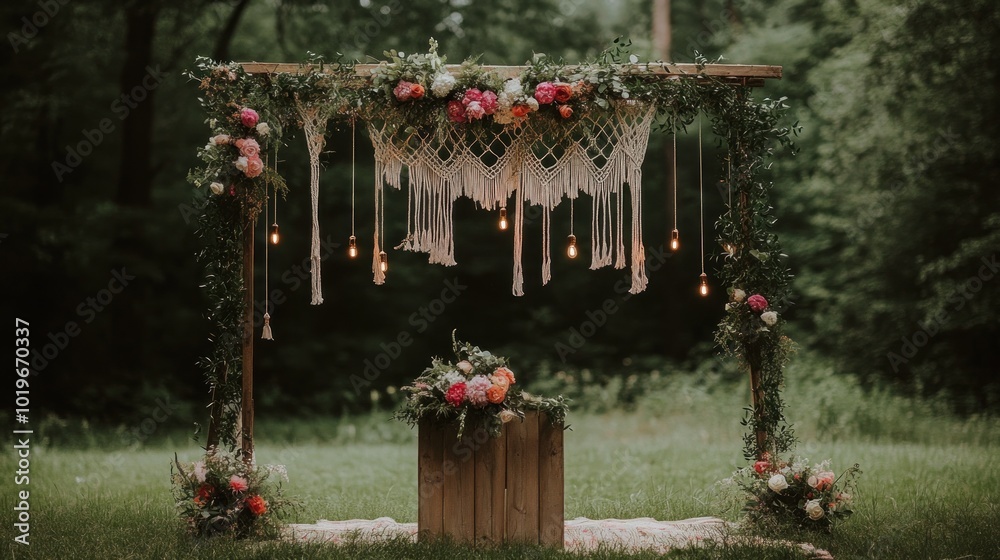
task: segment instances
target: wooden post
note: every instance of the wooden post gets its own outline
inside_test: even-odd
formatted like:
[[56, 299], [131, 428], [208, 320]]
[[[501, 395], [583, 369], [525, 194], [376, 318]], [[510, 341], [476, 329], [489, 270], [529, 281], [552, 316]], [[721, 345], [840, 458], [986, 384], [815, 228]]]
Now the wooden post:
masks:
[[244, 311], [242, 345], [242, 395], [241, 406], [242, 428], [242, 441], [241, 448], [244, 462], [249, 465], [253, 462], [254, 448], [253, 438], [254, 420], [253, 379], [253, 325], [254, 247], [254, 225], [256, 220], [248, 217], [243, 229], [243, 261]]

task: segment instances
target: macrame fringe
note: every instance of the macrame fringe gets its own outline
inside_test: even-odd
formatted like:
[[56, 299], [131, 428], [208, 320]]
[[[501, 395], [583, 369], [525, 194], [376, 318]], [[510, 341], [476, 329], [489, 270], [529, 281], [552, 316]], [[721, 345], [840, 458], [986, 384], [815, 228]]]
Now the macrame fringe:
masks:
[[551, 278], [551, 233], [550, 210], [546, 208], [542, 208], [543, 224], [542, 268], [542, 286], [547, 285]]
[[523, 228], [524, 222], [523, 218], [524, 198], [522, 189], [518, 189], [516, 196], [516, 201], [514, 231], [513, 281], [512, 292], [514, 296], [523, 296], [523, 271], [522, 260]]
[[310, 259], [311, 283], [311, 305], [323, 304], [321, 273], [322, 260], [318, 213], [319, 197], [319, 177], [320, 171], [319, 158], [325, 143], [325, 130], [327, 122], [327, 118], [319, 106], [305, 106], [300, 103], [297, 108], [303, 120], [303, 127], [306, 138], [310, 160], [310, 174], [311, 213], [312, 223]]

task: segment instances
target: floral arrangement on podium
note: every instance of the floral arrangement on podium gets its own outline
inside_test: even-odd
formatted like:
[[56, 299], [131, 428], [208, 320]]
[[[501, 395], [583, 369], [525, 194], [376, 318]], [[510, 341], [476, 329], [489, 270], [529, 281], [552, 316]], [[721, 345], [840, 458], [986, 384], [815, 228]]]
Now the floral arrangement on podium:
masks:
[[789, 461], [781, 461], [766, 455], [751, 466], [737, 470], [731, 478], [726, 481], [740, 488], [748, 498], [744, 508], [748, 521], [757, 524], [769, 522], [790, 523], [812, 529], [830, 530], [835, 522], [846, 520], [852, 513], [852, 499], [857, 477], [862, 472], [857, 464], [846, 470], [838, 477], [831, 469], [829, 460], [811, 466], [808, 459], [794, 457]]
[[410, 385], [401, 388], [407, 395], [402, 407], [394, 414], [395, 418], [416, 427], [423, 419], [457, 424], [459, 439], [464, 433], [470, 422], [477, 428], [482, 427], [494, 438], [501, 435], [503, 424], [517, 418], [523, 418], [526, 410], [543, 412], [552, 424], [564, 425], [568, 406], [564, 397], [544, 398], [525, 393], [520, 387], [507, 359], [468, 343], [458, 341], [453, 333], [453, 350], [457, 359], [453, 362], [435, 357], [429, 367]]
[[268, 465], [263, 467], [249, 466], [238, 458], [217, 451], [196, 462], [181, 462], [175, 457], [172, 467], [172, 481], [175, 499], [181, 517], [186, 523], [189, 534], [199, 537], [230, 535], [238, 538], [255, 537], [277, 537], [278, 520], [292, 503], [282, 496], [280, 483], [270, 483], [270, 475], [277, 473], [281, 480], [287, 481], [287, 474], [283, 466]]

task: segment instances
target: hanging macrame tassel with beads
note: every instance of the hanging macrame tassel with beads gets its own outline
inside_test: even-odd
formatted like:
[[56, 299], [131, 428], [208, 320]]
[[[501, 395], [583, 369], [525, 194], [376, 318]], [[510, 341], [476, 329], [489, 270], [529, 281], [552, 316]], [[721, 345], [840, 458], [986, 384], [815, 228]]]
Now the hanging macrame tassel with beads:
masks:
[[263, 317], [264, 324], [263, 325], [262, 340], [273, 340], [272, 331], [270, 324], [270, 315], [266, 312]]

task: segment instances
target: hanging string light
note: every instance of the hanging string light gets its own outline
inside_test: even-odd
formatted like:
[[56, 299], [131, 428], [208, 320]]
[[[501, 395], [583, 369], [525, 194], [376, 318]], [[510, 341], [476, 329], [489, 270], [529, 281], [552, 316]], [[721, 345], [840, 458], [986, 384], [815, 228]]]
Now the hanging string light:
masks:
[[503, 231], [507, 230], [509, 225], [507, 217], [507, 210], [505, 206], [500, 208], [499, 229]]
[[700, 230], [701, 270], [699, 288], [699, 292], [702, 297], [707, 296], [709, 292], [708, 278], [705, 272], [705, 243], [704, 239], [705, 229], [704, 211], [703, 166], [702, 127], [702, 118], [699, 112], [698, 119], [698, 142], [699, 164], [699, 187], [700, 209]]
[[381, 272], [385, 273], [388, 269], [387, 253], [384, 251], [380, 251], [379, 256], [379, 265]]
[[671, 252], [677, 252], [680, 247], [679, 234], [677, 218], [677, 114], [675, 110], [672, 126], [673, 131], [672, 138], [672, 153], [671, 162], [673, 178], [672, 181], [673, 205], [673, 228], [671, 232], [670, 245]]
[[352, 149], [351, 153], [352, 163], [351, 218], [351, 234], [349, 238], [348, 249], [348, 254], [349, 258], [353, 259], [357, 257], [359, 253], [357, 245], [357, 239], [355, 233], [355, 189], [356, 169], [355, 146], [356, 140], [355, 121], [352, 117]]
[[576, 243], [576, 237], [574, 233], [574, 199], [570, 199], [570, 205], [571, 223], [570, 232], [568, 239], [567, 256], [572, 259], [575, 259], [578, 255], [578, 251]]

